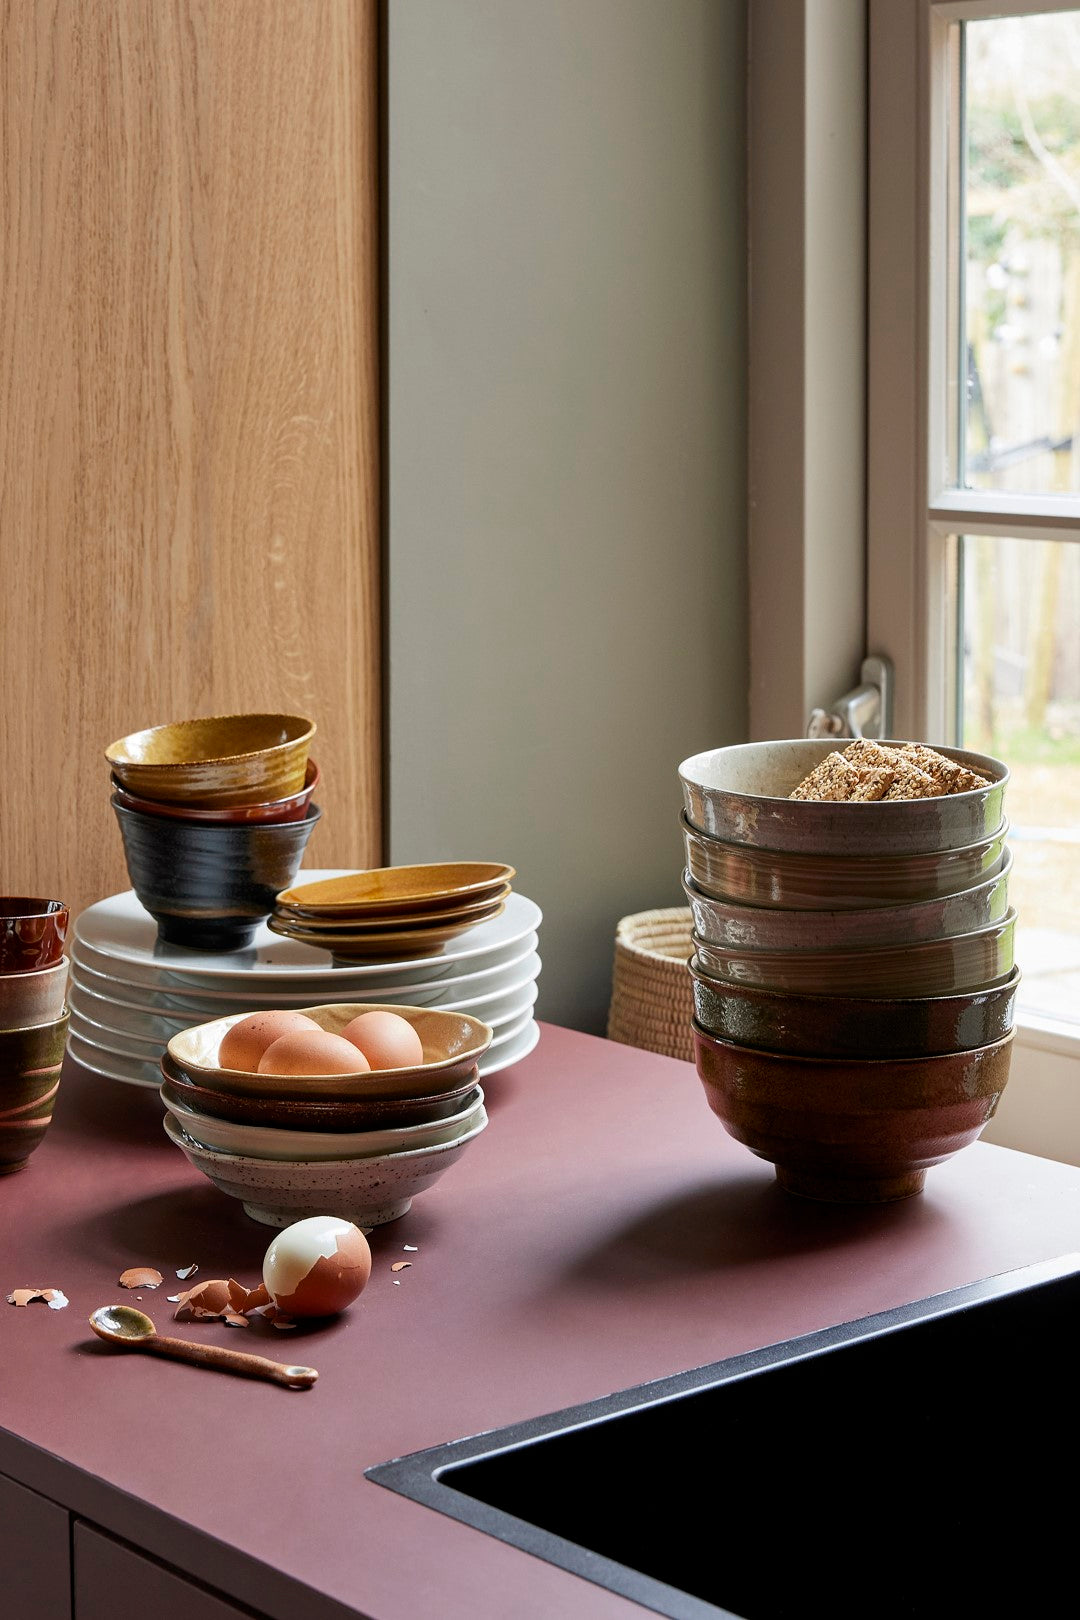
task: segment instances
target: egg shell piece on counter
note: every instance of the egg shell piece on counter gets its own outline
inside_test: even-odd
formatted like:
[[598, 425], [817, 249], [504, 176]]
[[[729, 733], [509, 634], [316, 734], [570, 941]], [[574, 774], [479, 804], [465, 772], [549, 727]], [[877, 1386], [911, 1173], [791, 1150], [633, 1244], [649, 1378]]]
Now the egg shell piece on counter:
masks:
[[275, 1305], [291, 1317], [319, 1317], [339, 1314], [359, 1296], [371, 1276], [372, 1256], [366, 1237], [355, 1224], [334, 1216], [313, 1216], [294, 1223], [277, 1234], [266, 1251], [263, 1264], [263, 1282]]

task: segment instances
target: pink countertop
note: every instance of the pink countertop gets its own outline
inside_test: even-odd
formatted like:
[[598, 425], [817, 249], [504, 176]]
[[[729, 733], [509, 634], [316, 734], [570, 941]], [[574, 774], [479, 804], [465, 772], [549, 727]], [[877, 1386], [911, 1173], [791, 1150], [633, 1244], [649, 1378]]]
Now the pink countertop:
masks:
[[[373, 1275], [360, 1300], [336, 1322], [290, 1333], [172, 1321], [176, 1268], [196, 1261], [200, 1279], [231, 1275], [254, 1286], [272, 1234], [204, 1180], [163, 1135], [158, 1096], [66, 1068], [53, 1127], [25, 1171], [0, 1181], [0, 1296], [24, 1286], [61, 1288], [71, 1301], [66, 1310], [0, 1305], [0, 1470], [253, 1608], [284, 1620], [359, 1615], [378, 1620], [582, 1617], [603, 1620], [645, 1612], [630, 1602], [364, 1479], [365, 1468], [418, 1449], [498, 1427], [1080, 1248], [1080, 1169], [979, 1142], [929, 1172], [922, 1195], [885, 1207], [836, 1207], [795, 1200], [776, 1188], [772, 1169], [728, 1137], [709, 1111], [692, 1065], [545, 1024], [535, 1052], [486, 1083], [490, 1127], [402, 1219], [372, 1232]], [[316, 1365], [321, 1378], [310, 1392], [291, 1391], [115, 1349], [96, 1341], [85, 1324], [94, 1307], [134, 1301], [165, 1331]], [[116, 1284], [131, 1264], [156, 1265], [167, 1283], [139, 1300]]]

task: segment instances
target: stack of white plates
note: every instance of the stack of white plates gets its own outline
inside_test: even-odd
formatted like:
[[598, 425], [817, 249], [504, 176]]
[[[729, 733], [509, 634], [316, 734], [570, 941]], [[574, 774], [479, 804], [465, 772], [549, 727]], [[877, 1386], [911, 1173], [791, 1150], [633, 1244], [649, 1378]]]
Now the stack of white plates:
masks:
[[[84, 1068], [103, 1078], [156, 1088], [161, 1084], [160, 1057], [169, 1039], [180, 1030], [232, 1013], [340, 1002], [367, 1002], [458, 1009], [491, 1024], [495, 1037], [478, 1066], [481, 1079], [511, 1065], [532, 1051], [540, 1036], [534, 1012], [541, 961], [537, 951], [541, 911], [532, 900], [512, 892], [499, 916], [471, 927], [420, 960], [336, 964], [329, 952], [277, 935], [262, 924], [248, 949], [222, 953], [202, 952], [159, 942], [156, 923], [130, 889], [95, 903], [77, 916], [70, 945], [68, 1052]], [[316, 881], [344, 874], [337, 870], [303, 872], [303, 881]]]

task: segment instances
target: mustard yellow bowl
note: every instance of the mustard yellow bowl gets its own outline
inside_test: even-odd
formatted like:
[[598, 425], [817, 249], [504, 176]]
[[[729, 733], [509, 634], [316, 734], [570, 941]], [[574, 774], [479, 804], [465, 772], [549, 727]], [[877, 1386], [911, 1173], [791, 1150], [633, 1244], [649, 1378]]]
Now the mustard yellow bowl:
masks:
[[317, 725], [305, 716], [276, 713], [243, 713], [183, 720], [134, 732], [113, 742], [104, 754], [118, 783], [126, 791], [149, 800], [200, 807], [223, 807], [262, 803], [300, 792], [304, 787], [310, 745]]

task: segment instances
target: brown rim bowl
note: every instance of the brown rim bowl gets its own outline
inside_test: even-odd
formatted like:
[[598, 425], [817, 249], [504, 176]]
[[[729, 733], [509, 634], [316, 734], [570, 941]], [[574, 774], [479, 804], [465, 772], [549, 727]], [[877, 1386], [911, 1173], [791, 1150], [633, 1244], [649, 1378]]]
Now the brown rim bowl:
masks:
[[410, 1097], [357, 1097], [341, 1100], [232, 1093], [197, 1084], [164, 1053], [161, 1060], [162, 1094], [206, 1114], [238, 1123], [332, 1132], [347, 1132], [435, 1121], [448, 1118], [460, 1109], [462, 1098], [479, 1084], [479, 1070], [475, 1064], [439, 1094]]
[[690, 962], [695, 1019], [707, 1033], [731, 1043], [793, 1055], [870, 1059], [910, 1057], [915, 1058], [975, 1049], [1002, 1039], [1013, 1029], [1020, 976], [1019, 966], [998, 986], [972, 992], [913, 998], [880, 998], [796, 995], [718, 981], [701, 971], [694, 957]]
[[709, 896], [755, 906], [813, 910], [858, 909], [928, 901], [965, 890], [998, 874], [1005, 858], [1008, 823], [1004, 822], [989, 836], [959, 848], [926, 854], [838, 856], [834, 854], [777, 851], [730, 843], [698, 832], [683, 813], [681, 819], [687, 869], [698, 888]]
[[694, 929], [708, 944], [722, 948], [776, 950], [875, 947], [886, 944], [912, 944], [971, 932], [1002, 920], [1008, 909], [1008, 886], [1013, 857], [1006, 845], [1000, 870], [984, 881], [958, 893], [896, 906], [827, 910], [746, 905], [704, 894], [686, 871], [683, 875], [683, 888], [690, 906]]
[[369, 1010], [390, 1011], [408, 1020], [419, 1034], [424, 1052], [423, 1064], [352, 1075], [282, 1076], [223, 1068], [217, 1062], [223, 1034], [248, 1014], [233, 1014], [192, 1027], [170, 1038], [166, 1050], [174, 1065], [202, 1087], [246, 1095], [347, 1100], [367, 1097], [387, 1100], [444, 1094], [475, 1068], [493, 1040], [493, 1027], [470, 1015], [431, 1008], [374, 1003], [335, 1003], [299, 1008], [325, 1030], [338, 1034], [356, 1017]]
[[315, 722], [304, 716], [280, 713], [243, 713], [183, 720], [137, 731], [115, 741], [104, 754], [122, 790], [156, 802], [166, 801], [203, 809], [265, 804], [303, 791], [310, 745], [316, 731]]
[[303, 787], [299, 792], [263, 803], [218, 807], [202, 807], [181, 802], [176, 803], [141, 797], [124, 789], [114, 773], [112, 783], [115, 801], [123, 807], [145, 814], [171, 819], [188, 820], [197, 823], [220, 823], [237, 824], [260, 823], [273, 824], [303, 820], [313, 796], [321, 781], [321, 771], [316, 762], [309, 757]]
[[989, 988], [1004, 981], [1014, 969], [1015, 909], [1011, 907], [999, 921], [965, 934], [911, 944], [839, 949], [739, 950], [707, 944], [692, 928], [691, 939], [698, 967], [714, 979], [796, 994], [866, 996], [890, 998], [944, 995]]
[[994, 1114], [1008, 1080], [1014, 1033], [980, 1049], [908, 1059], [861, 1060], [796, 1056], [744, 1047], [717, 1039], [692, 1022], [696, 1068], [708, 1105], [729, 1135], [774, 1167], [777, 1182], [787, 1193], [831, 1203], [882, 1203], [922, 1192], [927, 1172], [976, 1140]]
[[[849, 856], [873, 854], [903, 855], [935, 852], [962, 847], [992, 835], [1004, 819], [1004, 796], [1010, 773], [1003, 761], [978, 753], [932, 744], [936, 751], [987, 779], [988, 786], [934, 798], [859, 803], [793, 800], [789, 793], [830, 753], [843, 750], [845, 740], [796, 738], [740, 744], [703, 751], [683, 761], [678, 770], [688, 822], [703, 833], [735, 843], [785, 851]], [[896, 739], [882, 739], [883, 746], [900, 746]]]

